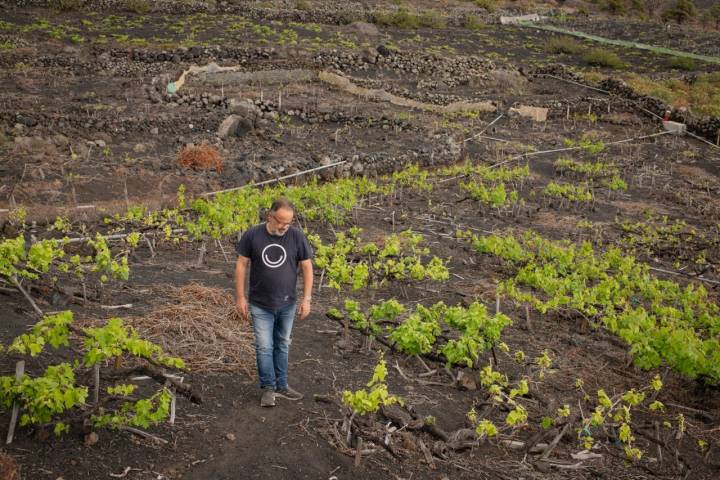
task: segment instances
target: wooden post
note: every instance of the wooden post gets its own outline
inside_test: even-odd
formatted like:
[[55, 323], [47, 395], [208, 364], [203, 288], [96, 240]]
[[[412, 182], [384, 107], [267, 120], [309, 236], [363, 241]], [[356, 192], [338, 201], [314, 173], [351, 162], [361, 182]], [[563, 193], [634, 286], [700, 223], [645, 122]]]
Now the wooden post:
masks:
[[99, 402], [100, 378], [100, 365], [96, 363], [93, 367], [93, 380], [94, 384], [93, 395], [93, 402], [96, 406]]
[[[17, 421], [20, 406], [16, 400], [13, 405], [9, 427], [6, 440], [6, 444], [12, 443], [14, 435], [15, 428]], [[17, 362], [16, 367], [15, 377], [17, 381], [21, 380], [24, 373], [25, 364], [24, 360], [22, 360]]]
[[496, 315], [500, 313], [500, 296], [499, 292], [496, 291], [496, 305], [495, 312], [496, 310]]
[[[168, 390], [170, 392], [171, 398], [169, 417], [169, 423], [174, 426], [176, 415], [176, 397], [175, 390], [171, 383], [170, 384], [169, 380], [165, 382], [165, 386]], [[184, 379], [185, 378], [181, 378], [180, 380], [181, 384]]]
[[357, 440], [356, 450], [355, 454], [354, 465], [356, 467], [360, 466], [361, 461], [362, 449], [362, 444], [363, 442], [362, 437], [358, 437]]
[[196, 264], [196, 268], [200, 268], [202, 265], [204, 257], [205, 254], [207, 249], [206, 240], [203, 240], [199, 250], [199, 255]]
[[528, 331], [532, 331], [532, 327], [530, 313], [529, 305], [525, 304], [526, 323]]

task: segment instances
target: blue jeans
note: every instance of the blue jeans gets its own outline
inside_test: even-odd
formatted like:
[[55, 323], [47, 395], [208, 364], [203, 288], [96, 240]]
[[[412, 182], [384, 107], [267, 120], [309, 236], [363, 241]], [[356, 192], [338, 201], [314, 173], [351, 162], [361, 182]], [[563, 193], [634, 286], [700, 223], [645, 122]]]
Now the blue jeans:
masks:
[[288, 389], [288, 356], [291, 339], [291, 333], [297, 304], [295, 302], [280, 309], [274, 310], [250, 304], [249, 309], [252, 320], [255, 338], [257, 369], [261, 388], [271, 388], [277, 390]]

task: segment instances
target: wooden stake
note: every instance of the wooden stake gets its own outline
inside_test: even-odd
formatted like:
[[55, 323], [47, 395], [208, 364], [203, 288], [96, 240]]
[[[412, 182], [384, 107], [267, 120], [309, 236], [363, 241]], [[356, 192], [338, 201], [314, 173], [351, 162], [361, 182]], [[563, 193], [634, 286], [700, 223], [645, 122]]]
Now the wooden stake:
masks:
[[100, 378], [100, 365], [96, 363], [93, 367], [93, 380], [94, 384], [93, 395], [93, 402], [96, 406], [99, 402]]
[[499, 292], [496, 292], [496, 315], [500, 313], [500, 296]]
[[358, 437], [357, 442], [354, 464], [355, 467], [359, 467], [361, 462], [362, 448], [362, 444], [363, 442], [362, 437]]
[[41, 316], [45, 315], [43, 313], [29, 294], [22, 286], [17, 278], [14, 275], [11, 280], [15, 286], [25, 297], [31, 305], [35, 312]]
[[558, 444], [562, 438], [566, 433], [574, 421], [574, 417], [571, 422], [570, 419], [562, 429], [557, 435], [551, 442], [538, 461], [543, 461], [547, 459], [552, 451], [553, 451]]
[[[16, 400], [13, 404], [12, 413], [6, 440], [6, 444], [12, 443], [14, 435], [15, 428], [17, 421], [20, 406]], [[16, 381], [20, 381], [24, 373], [25, 363], [23, 360], [17, 362], [15, 375]]]
[[229, 257], [228, 256], [222, 244], [222, 241], [219, 239], [217, 239], [215, 240], [217, 245], [221, 251], [223, 255], [226, 262], [226, 263], [230, 263]]
[[[658, 461], [661, 465], [663, 462], [663, 458], [661, 445], [662, 444], [658, 443], [657, 447], [657, 451]], [[658, 421], [655, 421], [654, 423], [656, 438], [657, 436], [658, 441], [661, 442], [660, 430]]]
[[[165, 386], [168, 390], [171, 396], [170, 410], [169, 417], [169, 423], [174, 426], [176, 415], [176, 397], [175, 390], [170, 382], [166, 380]], [[181, 378], [180, 380], [181, 384], [184, 379], [185, 378]]]
[[203, 260], [207, 249], [206, 242], [204, 239], [199, 250], [199, 255], [196, 263], [196, 267], [198, 268], [202, 266]]
[[532, 331], [532, 327], [530, 313], [529, 305], [525, 304], [526, 323], [528, 331]]

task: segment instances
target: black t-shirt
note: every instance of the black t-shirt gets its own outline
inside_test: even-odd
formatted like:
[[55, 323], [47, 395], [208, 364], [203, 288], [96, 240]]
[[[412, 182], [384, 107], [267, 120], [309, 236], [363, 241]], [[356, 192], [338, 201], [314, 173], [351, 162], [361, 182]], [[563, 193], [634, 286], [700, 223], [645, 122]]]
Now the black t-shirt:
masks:
[[251, 259], [250, 276], [249, 302], [258, 306], [273, 309], [278, 309], [286, 306], [296, 301], [296, 290], [298, 262], [313, 258], [313, 251], [305, 235], [300, 229], [292, 227], [282, 236], [275, 236], [268, 234], [265, 223], [254, 226], [245, 232], [236, 246], [237, 254]]

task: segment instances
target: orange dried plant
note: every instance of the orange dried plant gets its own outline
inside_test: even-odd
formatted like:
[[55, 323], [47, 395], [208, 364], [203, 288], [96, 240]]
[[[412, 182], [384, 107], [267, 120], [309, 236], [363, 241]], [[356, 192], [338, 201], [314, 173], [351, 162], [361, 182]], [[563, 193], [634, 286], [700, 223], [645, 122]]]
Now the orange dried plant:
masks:
[[188, 145], [182, 148], [178, 154], [178, 162], [181, 167], [187, 168], [191, 168], [195, 170], [206, 170], [215, 169], [219, 174], [223, 169], [223, 162], [218, 149], [204, 143], [200, 145]]

